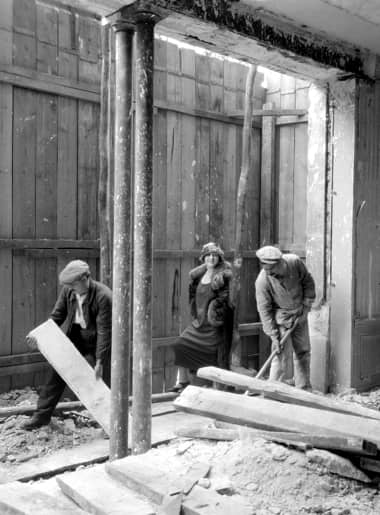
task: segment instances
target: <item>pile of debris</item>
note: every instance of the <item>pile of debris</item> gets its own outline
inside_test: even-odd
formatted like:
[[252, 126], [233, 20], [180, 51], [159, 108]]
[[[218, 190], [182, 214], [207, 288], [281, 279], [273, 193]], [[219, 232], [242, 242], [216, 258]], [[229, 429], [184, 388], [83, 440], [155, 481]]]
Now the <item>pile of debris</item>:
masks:
[[187, 387], [174, 404], [177, 409], [215, 419], [220, 422], [214, 427], [189, 428], [182, 432], [180, 436], [225, 440], [232, 440], [242, 436], [244, 432], [252, 438], [261, 438], [302, 450], [307, 453], [308, 459], [326, 467], [328, 471], [366, 483], [380, 483], [380, 412], [354, 403], [300, 390], [282, 383], [264, 381], [213, 367], [206, 367], [198, 371], [199, 377], [246, 391], [247, 395], [243, 395], [215, 389], [206, 389], [193, 386]]

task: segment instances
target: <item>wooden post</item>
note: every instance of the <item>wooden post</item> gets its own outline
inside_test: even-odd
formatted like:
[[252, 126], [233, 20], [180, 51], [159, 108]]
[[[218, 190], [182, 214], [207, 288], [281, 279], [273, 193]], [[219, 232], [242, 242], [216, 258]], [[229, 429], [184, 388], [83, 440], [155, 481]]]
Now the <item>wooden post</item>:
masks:
[[241, 278], [241, 271], [243, 259], [242, 252], [242, 238], [244, 227], [245, 206], [248, 176], [250, 165], [250, 146], [252, 123], [252, 117], [254, 100], [253, 95], [254, 83], [256, 75], [256, 67], [251, 65], [246, 80], [244, 122], [242, 140], [242, 166], [239, 180], [236, 207], [235, 244], [233, 267], [233, 278], [231, 292], [231, 298], [235, 307], [234, 320], [234, 326], [231, 353], [230, 369], [237, 371], [242, 369], [241, 356], [241, 342], [238, 328], [240, 300]]
[[102, 44], [101, 94], [100, 108], [99, 147], [99, 174], [98, 197], [99, 230], [100, 236], [100, 281], [111, 288], [111, 245], [110, 240], [112, 235], [109, 230], [109, 226], [107, 223], [107, 185], [109, 172], [108, 167], [108, 158], [107, 154], [108, 150], [108, 118], [107, 114], [108, 108], [108, 96], [109, 74], [110, 70], [109, 61], [109, 25], [104, 25], [101, 30]]
[[136, 85], [135, 140], [134, 227], [133, 293], [133, 386], [132, 423], [132, 454], [138, 454], [148, 451], [151, 446], [151, 401], [152, 379], [152, 265], [153, 261], [152, 250], [152, 193], [153, 185], [152, 174], [153, 138], [153, 76], [154, 54], [154, 26], [156, 22], [156, 15], [149, 13], [141, 13], [136, 20]]
[[[108, 43], [108, 50], [109, 56], [108, 58], [109, 68], [107, 90], [107, 127], [108, 131], [107, 136], [107, 166], [108, 170], [107, 181], [106, 224], [110, 236], [109, 241], [109, 256], [110, 262], [112, 261], [113, 251], [114, 216], [114, 184], [115, 162], [115, 76], [115, 60], [114, 62], [115, 53], [114, 32], [109, 29], [108, 34], [109, 38]], [[112, 285], [112, 268], [111, 268], [109, 278]]]
[[114, 208], [113, 280], [112, 352], [111, 379], [111, 409], [110, 460], [118, 459], [126, 456], [128, 452], [128, 408], [129, 386], [130, 304], [131, 279], [130, 274], [131, 250], [131, 131], [132, 95], [132, 59], [133, 29], [115, 25], [116, 69], [115, 100], [116, 100], [115, 117], [115, 183]]

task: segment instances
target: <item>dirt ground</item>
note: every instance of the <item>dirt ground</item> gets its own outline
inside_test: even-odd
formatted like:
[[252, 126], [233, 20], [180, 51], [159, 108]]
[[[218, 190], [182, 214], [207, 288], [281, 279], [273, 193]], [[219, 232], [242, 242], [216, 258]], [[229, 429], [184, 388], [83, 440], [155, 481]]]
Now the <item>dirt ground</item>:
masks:
[[[370, 485], [329, 473], [322, 467], [312, 462], [304, 452], [292, 449], [263, 440], [245, 436], [230, 443], [180, 438], [146, 453], [147, 463], [168, 470], [171, 464], [174, 471], [178, 466], [189, 467], [195, 460], [211, 464], [209, 476], [201, 481], [201, 486], [218, 490], [225, 495], [233, 496], [252, 507], [252, 515], [287, 515], [304, 514], [353, 515], [380, 514], [380, 494], [376, 484]], [[23, 431], [20, 426], [27, 416], [13, 416], [0, 420], [1, 449], [0, 456], [1, 466], [10, 470], [18, 464], [52, 453], [61, 448], [70, 448], [105, 436], [102, 429], [94, 422], [86, 411], [73, 411], [54, 417], [50, 425], [31, 432]], [[37, 393], [29, 388], [0, 395], [0, 406], [35, 405]], [[376, 409], [380, 408], [380, 389], [366, 394], [358, 394], [354, 391], [345, 392], [341, 397]]]

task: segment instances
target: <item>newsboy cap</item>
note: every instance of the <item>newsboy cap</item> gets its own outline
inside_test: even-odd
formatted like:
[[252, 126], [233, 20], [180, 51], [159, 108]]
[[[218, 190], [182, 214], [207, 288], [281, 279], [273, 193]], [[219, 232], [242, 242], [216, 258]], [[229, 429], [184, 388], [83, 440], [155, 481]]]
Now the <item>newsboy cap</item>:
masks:
[[59, 282], [62, 284], [71, 284], [77, 280], [81, 279], [85, 275], [90, 275], [90, 271], [89, 266], [85, 261], [79, 260], [74, 260], [69, 262], [59, 275]]
[[220, 246], [213, 242], [208, 242], [210, 243], [205, 244], [202, 248], [200, 256], [200, 261], [203, 261], [205, 257], [209, 254], [213, 253], [218, 255], [221, 261], [225, 260], [224, 259], [224, 253], [220, 247]]
[[273, 264], [280, 260], [282, 256], [282, 252], [276, 247], [272, 246], [265, 246], [257, 250], [256, 255], [260, 261], [260, 262], [268, 264]]

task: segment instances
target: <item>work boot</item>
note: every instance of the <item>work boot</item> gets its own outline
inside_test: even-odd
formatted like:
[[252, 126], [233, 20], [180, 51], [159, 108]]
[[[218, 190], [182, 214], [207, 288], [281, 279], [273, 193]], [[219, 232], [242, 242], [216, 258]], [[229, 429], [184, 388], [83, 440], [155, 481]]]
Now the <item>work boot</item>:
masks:
[[31, 419], [25, 422], [21, 425], [21, 428], [28, 431], [36, 429], [49, 424], [50, 422], [50, 417], [44, 417], [40, 415], [36, 414], [34, 414]]

